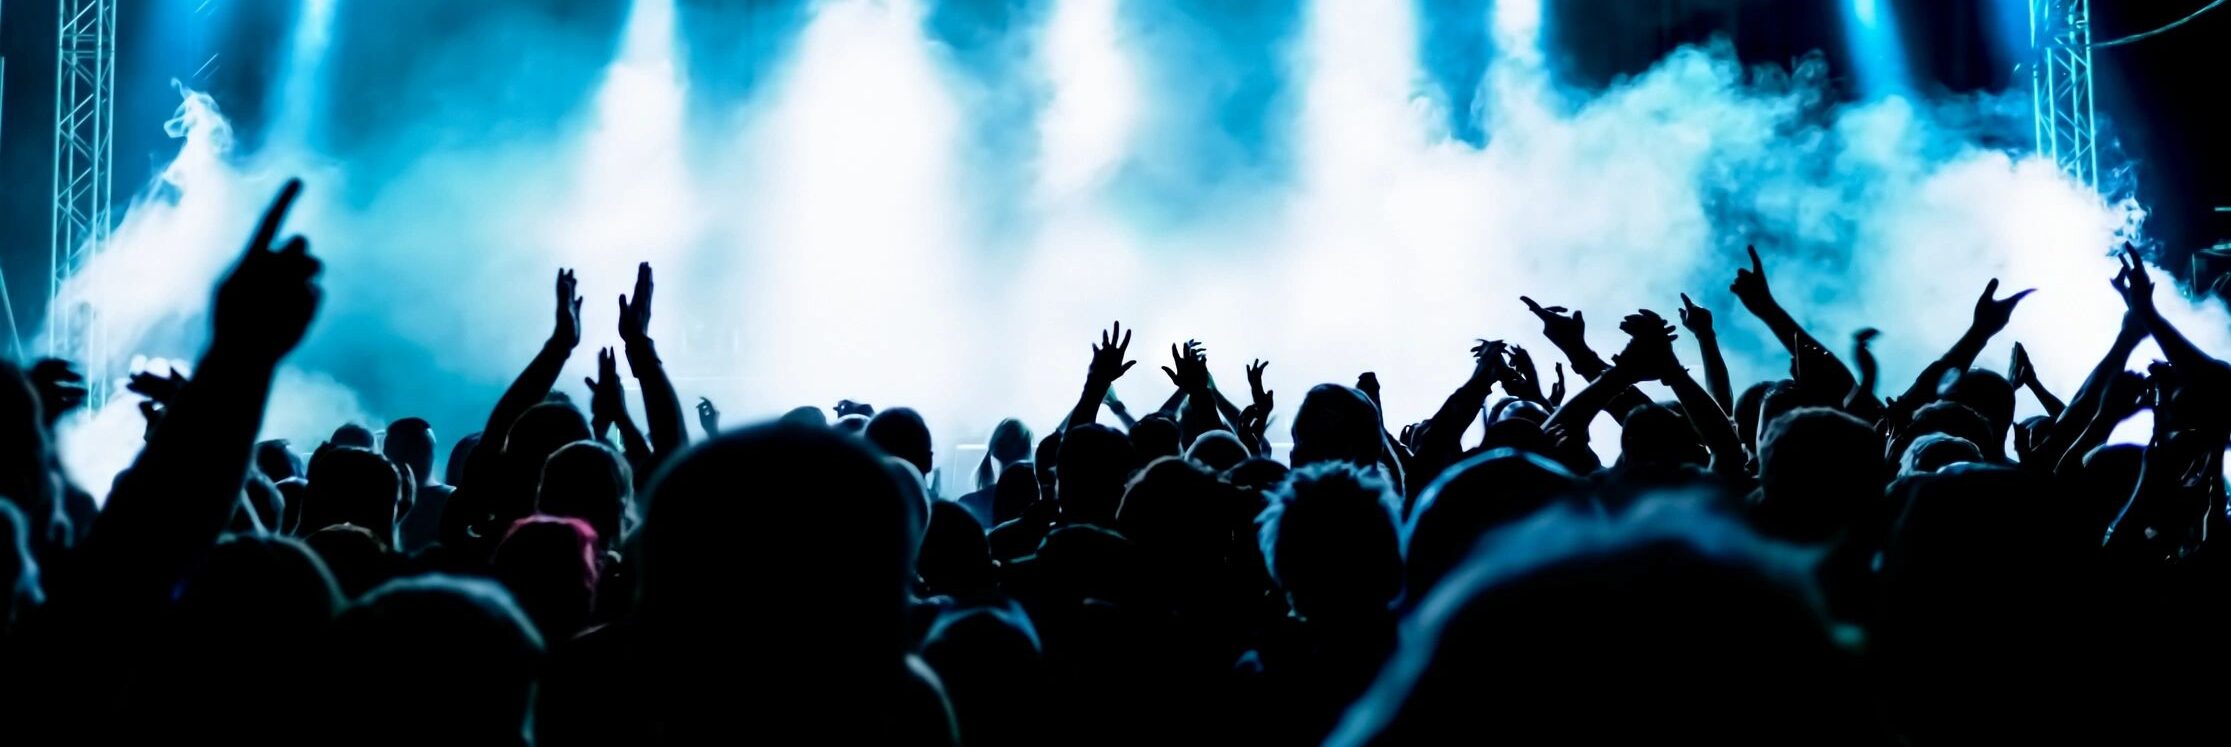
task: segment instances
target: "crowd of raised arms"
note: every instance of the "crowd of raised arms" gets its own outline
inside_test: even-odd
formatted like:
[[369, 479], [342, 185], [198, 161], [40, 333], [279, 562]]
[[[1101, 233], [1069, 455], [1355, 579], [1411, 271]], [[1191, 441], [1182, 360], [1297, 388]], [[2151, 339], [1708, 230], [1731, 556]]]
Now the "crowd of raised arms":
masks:
[[[696, 443], [651, 336], [652, 270], [619, 303], [620, 351], [600, 350], [587, 409], [552, 391], [582, 336], [581, 300], [561, 270], [549, 341], [437, 473], [435, 435], [422, 419], [342, 428], [308, 455], [257, 438], [277, 370], [319, 310], [319, 265], [303, 237], [281, 237], [299, 182], [285, 187], [214, 296], [212, 340], [191, 373], [133, 378], [148, 425], [143, 450], [99, 507], [61, 473], [52, 429], [85, 395], [69, 363], [0, 364], [0, 742], [13, 745], [179, 743], [589, 745], [758, 743], [976, 745], [1587, 743], [1944, 744], [2159, 741], [2220, 734], [2226, 655], [2224, 454], [2231, 428], [2231, 369], [2190, 343], [2154, 309], [2152, 280], [2133, 257], [2110, 282], [2128, 310], [2094, 371], [2064, 402], [2040, 383], [2018, 345], [2006, 375], [1974, 365], [2025, 295], [1986, 286], [1959, 341], [1894, 397], [1882, 398], [1863, 332], [1846, 364], [1776, 301], [1757, 253], [1733, 275], [1733, 295], [1788, 348], [1790, 378], [1735, 389], [1716, 345], [1715, 315], [1683, 298], [1676, 325], [1647, 310], [1623, 318], [1624, 346], [1608, 358], [1587, 347], [1583, 314], [1523, 298], [1564, 360], [1546, 380], [1526, 350], [1489, 340], [1471, 349], [1471, 376], [1423, 423], [1386, 423], [1374, 375], [1308, 389], [1276, 454], [1265, 362], [1248, 365], [1246, 393], [1219, 391], [1199, 343], [1171, 346], [1169, 401], [1135, 419], [1108, 392], [1133, 366], [1130, 331], [1116, 325], [1094, 346], [1075, 410], [1039, 437], [1017, 420], [1000, 423], [965, 495], [934, 496], [924, 487], [934, 448], [921, 415], [904, 407], [800, 407], [774, 422], [722, 431], [713, 403], [699, 399]], [[2143, 409], [2153, 416], [2147, 444], [2108, 444], [2110, 430]], [[1617, 460], [1602, 464], [1588, 438], [1599, 417], [1618, 422]], [[619, 375], [623, 356], [642, 396], [636, 424]], [[2167, 360], [2125, 370], [2148, 337]], [[2048, 414], [2016, 421], [2023, 390]]]

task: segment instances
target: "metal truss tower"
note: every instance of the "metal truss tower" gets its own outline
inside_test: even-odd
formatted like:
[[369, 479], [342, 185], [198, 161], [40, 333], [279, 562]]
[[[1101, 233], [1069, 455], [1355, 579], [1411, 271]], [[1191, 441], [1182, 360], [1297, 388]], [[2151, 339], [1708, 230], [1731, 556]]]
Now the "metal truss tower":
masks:
[[104, 404], [116, 374], [111, 370], [108, 346], [97, 311], [80, 284], [71, 282], [106, 247], [112, 228], [112, 153], [115, 83], [117, 0], [58, 0], [55, 128], [48, 340], [48, 355], [76, 360], [85, 369], [89, 406], [97, 408]]
[[2055, 161], [2066, 173], [2089, 187], [2097, 188], [2099, 176], [2096, 143], [2095, 109], [2089, 0], [2028, 0], [2033, 61], [2032, 72], [2035, 138], [2038, 151]]

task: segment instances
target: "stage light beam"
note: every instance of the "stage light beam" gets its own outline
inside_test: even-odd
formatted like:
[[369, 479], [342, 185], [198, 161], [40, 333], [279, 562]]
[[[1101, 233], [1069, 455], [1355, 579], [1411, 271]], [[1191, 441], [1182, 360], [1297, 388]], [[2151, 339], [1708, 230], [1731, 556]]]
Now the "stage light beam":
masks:
[[1870, 99], [1911, 94], [1913, 84], [1895, 11], [1890, 5], [1890, 0], [1845, 0], [1843, 22], [1847, 43], [1856, 73], [1860, 81], [1862, 95]]

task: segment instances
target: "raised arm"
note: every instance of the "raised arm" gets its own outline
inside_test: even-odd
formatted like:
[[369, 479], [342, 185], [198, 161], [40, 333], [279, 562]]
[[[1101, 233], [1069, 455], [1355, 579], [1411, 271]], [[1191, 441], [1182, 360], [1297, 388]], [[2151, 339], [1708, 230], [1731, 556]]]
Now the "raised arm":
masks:
[[1927, 367], [1898, 399], [1897, 408], [1900, 414], [1909, 414], [1924, 404], [1935, 399], [1937, 385], [1948, 372], [1964, 371], [1971, 367], [1984, 346], [2009, 323], [2017, 304], [2035, 289], [2023, 290], [2002, 299], [1995, 297], [2000, 283], [1994, 278], [1989, 281], [1976, 302], [1969, 327], [1944, 355]]
[[482, 431], [484, 438], [469, 457], [462, 481], [464, 485], [474, 485], [493, 464], [494, 457], [502, 452], [512, 424], [529, 409], [545, 400], [557, 381], [570, 354], [580, 341], [582, 299], [578, 296], [575, 276], [573, 270], [559, 269], [554, 286], [556, 298], [553, 329], [542, 348], [499, 399]]
[[[1660, 349], [1655, 345], [1649, 346], [1662, 354], [1660, 369], [1651, 373], [1672, 389], [1687, 418], [1712, 456], [1712, 469], [1735, 478], [1745, 476], [1749, 459], [1731, 418], [1712, 394], [1696, 381], [1680, 363], [1669, 342]], [[1673, 328], [1653, 312], [1645, 310], [1628, 318], [1621, 328], [1640, 338], [1671, 340]], [[1683, 323], [1695, 334], [1701, 327], [1708, 335], [1710, 328], [1709, 312], [1690, 304], [1684, 295]], [[1709, 356], [1717, 356], [1717, 343], [1699, 342]], [[1694, 321], [1701, 312], [1705, 321], [1699, 326]]]
[[[1843, 401], [1856, 380], [1845, 366], [1832, 355], [1825, 355], [1827, 348], [1805, 330], [1802, 326], [1773, 296], [1762, 260], [1754, 247], [1747, 247], [1751, 267], [1738, 270], [1730, 290], [1752, 315], [1765, 324], [1776, 339], [1781, 341], [1798, 366], [1808, 371], [1813, 382], [1801, 382], [1807, 389], [1818, 392], [1834, 401]], [[1821, 357], [1817, 360], [1802, 360], [1809, 357]]]
[[[1581, 311], [1573, 309], [1568, 316], [1564, 307], [1543, 307], [1529, 297], [1522, 296], [1520, 300], [1543, 322], [1543, 335], [1564, 353], [1574, 372], [1585, 380], [1594, 381], [1610, 366], [1587, 345], [1585, 338], [1585, 321]], [[1627, 412], [1650, 401], [1639, 392], [1619, 390], [1600, 393], [1612, 397], [1606, 404], [1615, 420], [1623, 422]]]
[[1124, 430], [1128, 432], [1136, 426], [1137, 421], [1130, 413], [1127, 407], [1116, 395], [1111, 387], [1103, 400], [1110, 412], [1124, 426]]
[[2012, 358], [2007, 376], [2009, 380], [2017, 386], [2026, 389], [2038, 400], [2048, 417], [2056, 419], [2065, 411], [2065, 403], [2047, 389], [2041, 382], [2023, 345], [2018, 342], [2013, 345]]
[[1181, 445], [1189, 445], [1194, 438], [1213, 430], [1226, 429], [1216, 406], [1217, 394], [1208, 374], [1205, 349], [1197, 341], [1189, 340], [1181, 346], [1173, 344], [1171, 350], [1174, 365], [1162, 369], [1185, 396], [1185, 403], [1180, 407], [1179, 422], [1181, 433]]
[[1113, 383], [1129, 370], [1137, 362], [1124, 360], [1132, 337], [1117, 321], [1109, 331], [1103, 333], [1100, 343], [1094, 346], [1085, 384], [1078, 403], [1065, 424], [1064, 430], [1096, 422], [1098, 410]]
[[2120, 258], [2125, 265], [2112, 284], [2122, 294], [2129, 312], [2136, 314], [2172, 366], [2191, 372], [2207, 369], [2223, 369], [2225, 364], [2202, 351], [2160, 314], [2153, 300], [2154, 283], [2133, 249], [2128, 244]]
[[648, 434], [655, 458], [660, 459], [677, 453], [689, 443], [683, 417], [683, 406], [648, 333], [652, 311], [653, 283], [652, 268], [648, 262], [639, 263], [633, 297], [619, 296], [619, 333], [625, 345], [625, 352], [631, 372], [637, 380], [642, 393]]
[[640, 480], [649, 476], [656, 465], [656, 454], [635, 424], [626, 406], [624, 392], [617, 371], [616, 355], [609, 347], [598, 352], [598, 377], [584, 380], [592, 392], [591, 402], [592, 432], [597, 440], [604, 441], [615, 426], [619, 431], [623, 452]]
[[2118, 379], [2125, 373], [2128, 362], [2138, 346], [2149, 336], [2144, 322], [2136, 313], [2126, 312], [2115, 340], [2080, 386], [2073, 398], [2054, 422], [2046, 443], [2036, 449], [2037, 453], [2058, 463], [2074, 450], [2074, 445], [2082, 441], [2084, 432], [2101, 416], [2101, 410]]
[[265, 213], [242, 257], [218, 287], [214, 303], [211, 343], [130, 470], [118, 480], [89, 540], [86, 570], [97, 576], [80, 588], [99, 588], [104, 598], [130, 605], [161, 601], [218, 538], [233, 517], [280, 361], [300, 343], [320, 304], [319, 261], [308, 253], [308, 241], [299, 235], [278, 243], [279, 228], [302, 188], [300, 181], [290, 181]]
[[1495, 383], [1503, 377], [1505, 343], [1501, 341], [1480, 340], [1471, 350], [1476, 364], [1468, 379], [1454, 391], [1428, 421], [1422, 433], [1417, 436], [1416, 456], [1432, 470], [1454, 463], [1462, 451], [1462, 436], [1480, 412]]
[[1713, 313], [1709, 310], [1696, 304], [1685, 294], [1681, 294], [1682, 307], [1679, 313], [1680, 322], [1691, 334], [1697, 344], [1705, 374], [1707, 391], [1722, 413], [1733, 412], [1736, 406], [1729, 373], [1720, 347], [1717, 342]]

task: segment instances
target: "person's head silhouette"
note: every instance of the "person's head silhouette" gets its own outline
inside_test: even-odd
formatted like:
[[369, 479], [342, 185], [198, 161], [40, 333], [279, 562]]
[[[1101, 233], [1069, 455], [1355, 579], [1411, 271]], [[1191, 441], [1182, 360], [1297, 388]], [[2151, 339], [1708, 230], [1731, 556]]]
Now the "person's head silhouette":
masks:
[[1296, 615], [1303, 619], [1356, 620], [1385, 614], [1402, 591], [1402, 559], [1395, 517], [1401, 504], [1378, 469], [1333, 462], [1304, 467], [1292, 473], [1283, 486], [1271, 493], [1269, 504], [1257, 519], [1259, 543], [1273, 581], [1284, 591]]
[[333, 667], [321, 693], [331, 712], [327, 736], [347, 744], [387, 745], [426, 741], [496, 745], [532, 744], [529, 713], [544, 642], [504, 588], [491, 581], [437, 575], [395, 580], [369, 593], [336, 619], [331, 637], [334, 651], [361, 666]]
[[932, 470], [934, 453], [929, 429], [920, 414], [910, 408], [899, 407], [879, 411], [869, 421], [864, 432], [867, 439], [887, 454], [903, 459], [925, 476]]
[[632, 471], [624, 458], [610, 447], [596, 441], [582, 441], [565, 446], [550, 456], [543, 466], [536, 508], [540, 513], [581, 519], [587, 522], [599, 539], [602, 550], [616, 544], [633, 523], [632, 497], [633, 491]]

